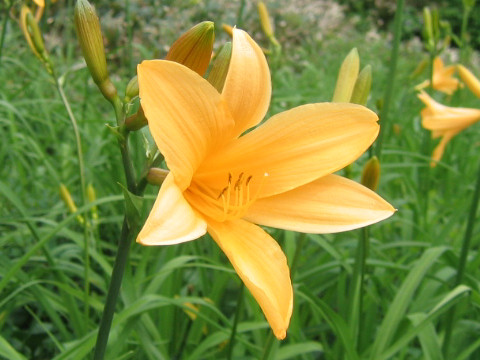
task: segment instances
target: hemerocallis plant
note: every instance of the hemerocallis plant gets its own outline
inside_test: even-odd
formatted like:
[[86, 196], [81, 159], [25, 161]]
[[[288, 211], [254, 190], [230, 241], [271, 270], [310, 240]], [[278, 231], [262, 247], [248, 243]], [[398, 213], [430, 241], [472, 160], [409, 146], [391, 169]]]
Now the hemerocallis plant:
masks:
[[261, 307], [277, 339], [285, 338], [293, 307], [293, 291], [286, 257], [277, 242], [257, 224], [308, 233], [330, 233], [349, 230], [377, 222], [393, 215], [394, 208], [374, 192], [359, 184], [332, 173], [355, 161], [371, 144], [380, 132], [376, 114], [362, 106], [348, 103], [325, 103], [304, 105], [275, 115], [250, 132], [243, 134], [261, 122], [268, 110], [271, 94], [271, 80], [268, 65], [260, 47], [243, 30], [233, 29], [232, 53], [228, 72], [221, 93], [195, 72], [180, 64], [163, 60], [144, 61], [137, 67], [140, 98], [153, 137], [164, 157], [169, 170], [152, 209], [136, 241], [145, 245], [161, 245], [176, 244], [196, 239], [208, 232], [224, 252], [241, 278]]
[[433, 168], [443, 155], [446, 145], [453, 137], [466, 128], [472, 125], [480, 120], [480, 109], [448, 107], [437, 102], [426, 93], [422, 91], [418, 96], [426, 106], [421, 112], [422, 124], [424, 128], [432, 131], [432, 138], [442, 137], [439, 144], [435, 148], [432, 155], [432, 160], [431, 165]]
[[[433, 65], [433, 81], [432, 88], [450, 95], [460, 87], [462, 86], [459, 80], [453, 76], [456, 70], [456, 66], [452, 65], [448, 66], [444, 66], [443, 60], [439, 57], [435, 57]], [[417, 90], [421, 90], [430, 86], [430, 80], [426, 80], [421, 83], [414, 88]]]

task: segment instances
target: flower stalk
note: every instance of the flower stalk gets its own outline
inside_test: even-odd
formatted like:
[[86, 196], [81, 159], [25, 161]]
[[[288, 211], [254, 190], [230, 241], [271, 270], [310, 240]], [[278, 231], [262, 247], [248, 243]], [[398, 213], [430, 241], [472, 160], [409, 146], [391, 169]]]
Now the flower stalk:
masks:
[[[464, 237], [462, 244], [455, 282], [453, 288], [454, 288], [461, 284], [463, 281], [469, 251], [475, 222], [476, 215], [480, 198], [480, 162], [479, 166], [476, 184], [471, 204]], [[453, 329], [453, 324], [455, 320], [456, 307], [454, 305], [447, 314], [445, 324], [445, 335], [443, 345], [443, 351], [445, 359], [449, 359], [449, 350], [451, 337]]]
[[391, 54], [391, 58], [387, 84], [382, 109], [379, 116], [382, 126], [376, 142], [375, 150], [375, 154], [380, 161], [381, 159], [384, 134], [389, 132], [389, 118], [390, 107], [392, 100], [395, 81], [399, 47], [401, 37], [402, 29], [403, 14], [404, 0], [397, 0], [397, 6], [394, 21], [394, 39]]

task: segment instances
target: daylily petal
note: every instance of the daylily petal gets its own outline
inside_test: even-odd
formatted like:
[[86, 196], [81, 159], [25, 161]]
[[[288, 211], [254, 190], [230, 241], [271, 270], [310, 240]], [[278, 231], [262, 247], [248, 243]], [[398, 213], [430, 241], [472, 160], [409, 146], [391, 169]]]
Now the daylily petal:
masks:
[[37, 6], [41, 7], [45, 7], [45, 0], [33, 0], [36, 4]]
[[266, 197], [290, 190], [338, 170], [354, 161], [371, 145], [378, 133], [377, 115], [363, 106], [344, 103], [325, 103], [304, 105], [274, 116], [265, 123], [228, 146], [220, 153], [212, 155], [199, 169], [195, 177], [217, 189], [223, 189], [229, 172], [235, 180], [242, 172], [247, 177], [252, 176], [250, 183], [251, 194], [257, 194], [256, 197]]
[[439, 143], [435, 148], [432, 154], [432, 160], [430, 163], [430, 167], [435, 167], [442, 157], [445, 150], [445, 148], [448, 143], [458, 132], [459, 131], [455, 132], [449, 132], [443, 135], [443, 136]]
[[138, 79], [141, 104], [149, 124], [150, 130], [159, 149], [165, 157], [167, 165], [174, 175], [177, 184], [182, 191], [189, 185], [192, 175], [205, 156], [219, 145], [231, 131], [234, 125], [230, 115], [218, 92], [205, 79], [186, 67], [174, 62], [159, 60], [143, 61], [138, 67]]
[[256, 125], [264, 118], [269, 106], [271, 94], [271, 80], [268, 65], [264, 55], [261, 49], [244, 30], [233, 29], [232, 53], [228, 72], [222, 92], [222, 97], [226, 102], [235, 121], [235, 126], [232, 136], [237, 137], [247, 129]]
[[276, 337], [280, 339], [285, 338], [293, 307], [293, 291], [290, 278], [290, 274], [285, 255], [276, 241], [259, 227], [244, 220], [239, 219], [223, 223], [208, 221], [208, 231], [229, 259], [236, 271], [261, 307]]
[[181, 243], [187, 241], [196, 239], [206, 233], [207, 225], [205, 221], [193, 210], [184, 198], [181, 191], [175, 183], [173, 175], [170, 173], [163, 182], [154, 205], [144, 225], [137, 238], [137, 242], [146, 245], [167, 245]]
[[245, 219], [263, 225], [290, 230], [309, 233], [332, 233], [351, 230], [378, 222], [391, 216], [396, 211], [393, 207], [374, 192], [364, 186], [353, 181], [336, 175], [328, 175], [313, 182], [284, 193], [257, 200], [248, 210]]

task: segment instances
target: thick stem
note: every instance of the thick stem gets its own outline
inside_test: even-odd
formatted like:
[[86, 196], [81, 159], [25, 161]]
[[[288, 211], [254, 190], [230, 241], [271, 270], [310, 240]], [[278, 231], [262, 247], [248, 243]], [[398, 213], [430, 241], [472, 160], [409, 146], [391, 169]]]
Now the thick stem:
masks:
[[127, 223], [127, 219], [125, 216], [123, 223], [121, 235], [118, 246], [117, 254], [108, 291], [107, 297], [99, 328], [94, 355], [94, 360], [103, 360], [107, 344], [112, 321], [115, 310], [115, 306], [120, 289], [131, 242], [133, 235]]
[[384, 103], [380, 113], [381, 129], [376, 143], [375, 152], [379, 160], [381, 159], [381, 155], [384, 135], [389, 129], [388, 117], [390, 110], [390, 106], [392, 99], [395, 81], [399, 47], [402, 30], [402, 20], [404, 0], [397, 0], [397, 6], [394, 23], [394, 40], [391, 54], [390, 67], [389, 71], [386, 92], [385, 90]]
[[231, 334], [227, 351], [227, 359], [230, 360], [232, 359], [233, 350], [234, 346], [236, 333], [241, 310], [243, 303], [244, 284], [242, 281], [240, 288], [237, 300], [237, 305], [233, 324], [231, 332]]
[[[461, 284], [463, 281], [471, 240], [473, 232], [478, 205], [480, 197], [480, 163], [479, 166], [476, 185], [471, 205], [464, 237], [462, 244], [456, 278], [455, 281], [454, 288]], [[450, 342], [455, 316], [455, 306], [449, 310], [447, 315], [443, 348], [445, 359], [448, 359]]]
[[[126, 215], [123, 222], [121, 235], [110, 284], [101, 320], [96, 343], [94, 356], [94, 360], [102, 360], [104, 356], [110, 331], [116, 304], [120, 289], [130, 247], [130, 243], [136, 232], [135, 226], [129, 227]], [[120, 147], [127, 185], [128, 190], [134, 194], [139, 195], [137, 188], [135, 173], [133, 165], [130, 156], [128, 144], [128, 140], [129, 130], [124, 130], [118, 140], [119, 146]], [[124, 116], [123, 105], [117, 95], [111, 102], [114, 108], [118, 127], [123, 128], [124, 122]]]

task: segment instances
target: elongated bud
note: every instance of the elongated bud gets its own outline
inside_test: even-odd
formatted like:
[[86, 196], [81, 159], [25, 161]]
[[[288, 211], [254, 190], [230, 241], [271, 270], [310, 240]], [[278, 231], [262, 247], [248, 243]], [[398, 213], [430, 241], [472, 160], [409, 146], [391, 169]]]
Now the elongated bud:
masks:
[[45, 48], [43, 38], [40, 30], [38, 24], [33, 15], [30, 11], [27, 11], [25, 15], [26, 29], [28, 33], [33, 46], [35, 50], [40, 56], [43, 59], [45, 56]]
[[136, 114], [130, 116], [126, 118], [125, 123], [126, 128], [130, 131], [134, 131], [138, 130], [142, 128], [148, 124], [148, 122], [146, 118], [142, 107], [140, 106]]
[[260, 18], [261, 26], [265, 34], [268, 38], [274, 36], [274, 32], [271, 24], [269, 15], [268, 10], [264, 2], [263, 1], [259, 1], [257, 5], [258, 12]]
[[136, 76], [134, 76], [129, 82], [127, 85], [125, 93], [125, 101], [127, 102], [134, 98], [138, 96], [139, 94], [138, 77]]
[[377, 190], [380, 178], [380, 164], [378, 158], [374, 156], [368, 160], [364, 167], [362, 174], [361, 180], [361, 184], [365, 186], [374, 191]]
[[109, 78], [107, 68], [103, 41], [99, 19], [93, 6], [86, 0], [77, 0], [74, 12], [74, 20], [76, 29], [82, 52], [91, 75], [93, 79], [106, 99], [112, 101], [117, 95], [117, 90]]
[[368, 65], [362, 69], [357, 78], [355, 85], [350, 102], [355, 104], [366, 105], [371, 88], [372, 80], [372, 72], [371, 67], [372, 66]]
[[203, 76], [207, 69], [211, 58], [215, 36], [214, 31], [214, 24], [210, 21], [206, 21], [196, 25], [189, 30], [177, 39], [171, 47], [165, 59], [168, 60], [177, 62], [186, 66], [200, 75]]
[[480, 98], [480, 82], [478, 78], [476, 78], [474, 74], [465, 67], [462, 65], [457, 65], [457, 68], [460, 76], [462, 80], [473, 93], [479, 98]]
[[148, 173], [147, 175], [147, 179], [148, 183], [155, 185], [161, 185], [167, 176], [169, 172], [169, 171], [164, 169], [158, 168], [151, 168]]
[[353, 48], [346, 57], [341, 65], [332, 101], [335, 102], [350, 102], [352, 94], [357, 78], [359, 70], [359, 65], [360, 61], [358, 52], [356, 48]]
[[207, 79], [221, 94], [225, 81], [228, 71], [232, 50], [232, 43], [227, 41], [219, 51], [215, 59], [211, 70], [207, 78]]
[[29, 46], [34, 54], [41, 60], [41, 56], [33, 43], [32, 38], [28, 29], [27, 21], [27, 17], [33, 16], [32, 15], [30, 9], [25, 5], [23, 5], [21, 9], [20, 16], [20, 26], [22, 31]]
[[[65, 185], [64, 184], [60, 184], [60, 195], [63, 201], [71, 213], [73, 213], [77, 212], [77, 208], [73, 199], [69, 191]], [[84, 223], [84, 218], [80, 215], [77, 216], [77, 221], [82, 224]]]
[[434, 46], [435, 42], [432, 17], [432, 13], [428, 7], [424, 7], [423, 11], [424, 25], [423, 34], [424, 32], [424, 38], [427, 45], [427, 49], [429, 49]]
[[[94, 188], [92, 184], [90, 182], [87, 186], [86, 191], [88, 200], [90, 203], [95, 201], [96, 199], [96, 193]], [[98, 211], [97, 206], [93, 206], [91, 209], [92, 215], [92, 219], [94, 220], [98, 220]]]

